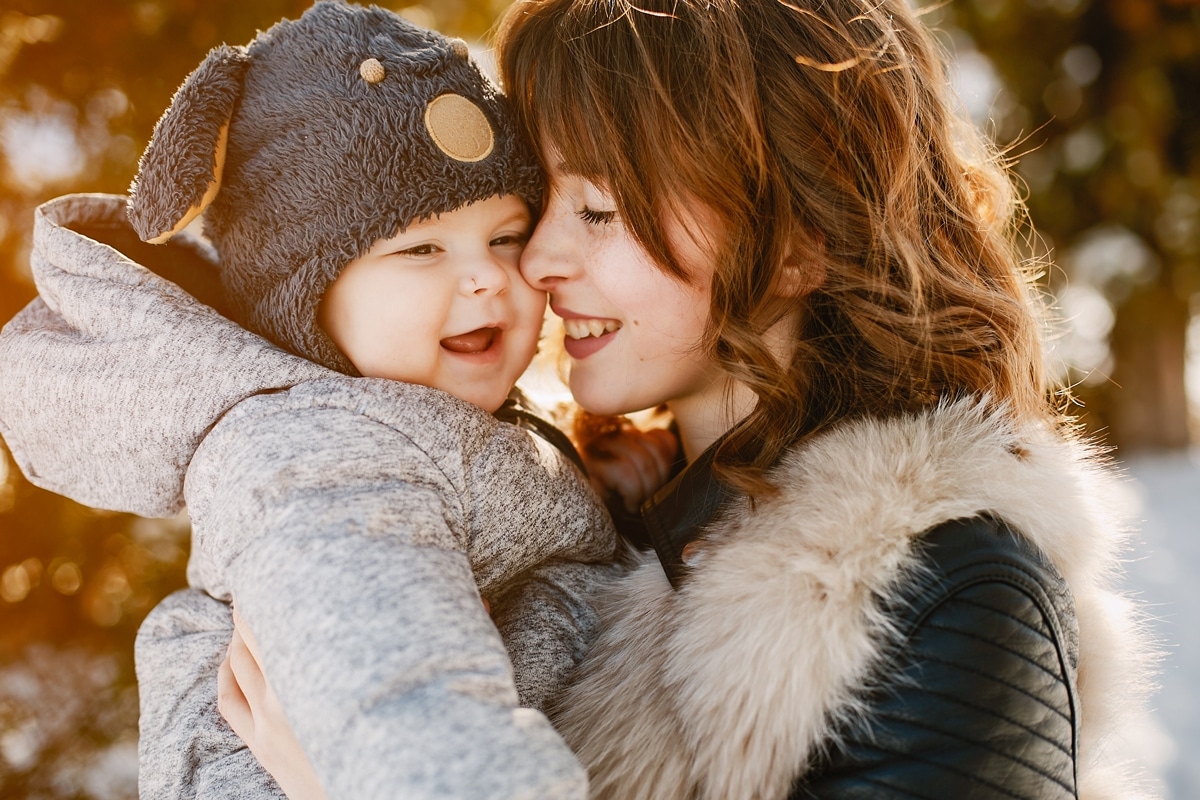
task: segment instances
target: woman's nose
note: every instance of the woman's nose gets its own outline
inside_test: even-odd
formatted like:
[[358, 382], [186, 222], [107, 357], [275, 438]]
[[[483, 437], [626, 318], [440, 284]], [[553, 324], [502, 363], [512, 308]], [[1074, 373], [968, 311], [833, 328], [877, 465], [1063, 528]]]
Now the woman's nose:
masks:
[[561, 214], [551, 205], [537, 223], [521, 256], [520, 269], [523, 277], [531, 286], [546, 291], [552, 291], [554, 286], [573, 277], [576, 272], [576, 261], [572, 244]]

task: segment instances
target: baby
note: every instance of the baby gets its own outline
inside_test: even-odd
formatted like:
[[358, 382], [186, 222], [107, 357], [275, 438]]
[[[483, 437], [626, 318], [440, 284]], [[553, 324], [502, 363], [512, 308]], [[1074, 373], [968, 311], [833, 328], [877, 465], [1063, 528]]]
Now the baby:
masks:
[[[540, 199], [541, 176], [533, 153], [517, 134], [501, 97], [469, 58], [464, 44], [412, 25], [388, 11], [326, 0], [241, 47], [217, 47], [184, 83], [156, 128], [129, 198], [90, 195], [61, 198], [39, 208], [32, 265], [42, 294], [0, 334], [0, 431], [31, 480], [91, 505], [154, 515], [174, 513], [185, 499], [194, 526], [189, 585], [154, 609], [139, 632], [136, 656], [141, 704], [140, 797], [279, 797], [280, 790], [217, 714], [217, 671], [230, 640], [232, 599], [262, 647], [262, 667], [329, 796], [585, 797], [587, 777], [538, 709], [582, 655], [594, 626], [588, 588], [610, 572], [616, 542], [610, 520], [575, 464], [566, 438], [522, 409], [511, 389], [535, 353], [546, 298], [520, 278], [518, 261]], [[214, 253], [183, 229], [201, 213]]]

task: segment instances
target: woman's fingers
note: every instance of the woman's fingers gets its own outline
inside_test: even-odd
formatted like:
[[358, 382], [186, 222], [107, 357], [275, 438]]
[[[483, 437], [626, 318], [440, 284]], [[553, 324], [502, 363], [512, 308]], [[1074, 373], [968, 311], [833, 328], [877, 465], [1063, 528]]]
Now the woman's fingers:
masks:
[[[238, 683], [233, 670], [228, 649], [226, 655], [218, 667], [218, 710], [236, 734], [249, 745], [254, 740], [254, 717], [246, 697]], [[234, 637], [238, 638], [235, 631]]]
[[246, 642], [243, 631], [235, 627], [231, 640], [227, 657], [233, 678], [240, 692], [253, 712], [260, 712], [269, 700], [269, 689], [260, 665]]
[[634, 511], [667, 481], [679, 447], [678, 439], [670, 431], [659, 429], [644, 431], [628, 429], [595, 440], [587, 446], [585, 455], [594, 486], [602, 494], [614, 494], [621, 498], [627, 510]]
[[227, 653], [218, 670], [218, 710], [261, 764], [276, 780], [290, 800], [326, 800], [325, 793], [261, 667], [260, 649], [248, 625], [234, 608], [234, 628]]
[[671, 469], [678, 456], [680, 445], [678, 437], [670, 431], [662, 428], [655, 428], [645, 432], [644, 444], [650, 452], [650, 456], [656, 469], [657, 480], [655, 490], [666, 483], [670, 476]]
[[234, 731], [254, 751], [258, 743], [255, 738], [264, 730], [263, 720], [270, 721], [270, 714], [279, 713], [278, 703], [270, 689], [256, 654], [257, 645], [250, 630], [235, 609], [233, 615], [235, 624], [228, 649], [218, 671], [218, 709]]
[[241, 616], [238, 611], [236, 606], [232, 606], [232, 613], [235, 629], [250, 654], [261, 669], [261, 650], [253, 633], [249, 626]]

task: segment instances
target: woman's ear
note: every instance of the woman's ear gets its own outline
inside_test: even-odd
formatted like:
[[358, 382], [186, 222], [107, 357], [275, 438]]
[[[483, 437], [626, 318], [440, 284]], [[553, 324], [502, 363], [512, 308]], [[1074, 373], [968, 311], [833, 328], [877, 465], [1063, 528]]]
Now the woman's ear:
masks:
[[201, 64], [188, 77], [173, 98], [170, 106], [157, 123], [150, 143], [140, 159], [138, 174], [130, 189], [127, 216], [142, 240], [154, 244], [163, 243], [197, 217], [215, 198], [219, 189], [225, 158], [229, 125], [236, 104], [242, 93], [242, 78], [250, 60], [245, 48], [222, 45], [212, 50]]
[[789, 299], [798, 299], [806, 296], [821, 287], [826, 279], [826, 269], [824, 261], [820, 258], [814, 257], [802, 262], [798, 259], [790, 259], [781, 268], [775, 290], [777, 296]]
[[825, 259], [824, 236], [804, 228], [802, 235], [787, 237], [787, 247], [782, 265], [777, 276], [774, 292], [777, 297], [788, 299], [799, 299], [805, 297], [821, 287], [825, 282], [827, 276]]

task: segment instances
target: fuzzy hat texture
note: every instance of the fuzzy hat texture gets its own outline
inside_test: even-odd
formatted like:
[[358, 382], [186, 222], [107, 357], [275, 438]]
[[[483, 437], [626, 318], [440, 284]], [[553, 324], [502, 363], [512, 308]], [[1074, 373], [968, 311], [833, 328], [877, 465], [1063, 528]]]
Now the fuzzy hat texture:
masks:
[[346, 264], [411, 223], [496, 195], [516, 194], [535, 208], [541, 199], [542, 178], [534, 153], [517, 130], [502, 96], [469, 57], [465, 43], [413, 25], [390, 11], [333, 0], [320, 0], [297, 20], [283, 20], [245, 46], [218, 46], [186, 80], [157, 124], [130, 191], [129, 218], [141, 239], [163, 243], [203, 211], [205, 231], [219, 254], [224, 288], [238, 322], [296, 354], [353, 376], [359, 373], [315, 322], [321, 297]]

